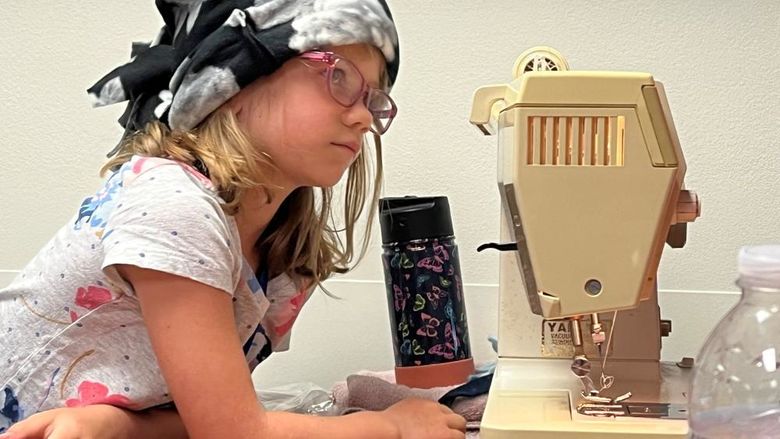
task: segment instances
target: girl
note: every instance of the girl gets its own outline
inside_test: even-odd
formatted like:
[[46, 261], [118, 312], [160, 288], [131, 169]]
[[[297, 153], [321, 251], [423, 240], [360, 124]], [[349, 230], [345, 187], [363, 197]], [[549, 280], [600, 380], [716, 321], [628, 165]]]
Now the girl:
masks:
[[[381, 169], [379, 136], [389, 128], [397, 108], [387, 93], [396, 77], [398, 66], [397, 35], [384, 0], [222, 0], [157, 0], [165, 25], [153, 45], [134, 51], [132, 62], [111, 72], [88, 91], [99, 106], [130, 99], [121, 121], [127, 134], [103, 169], [111, 172], [103, 189], [83, 202], [77, 213], [0, 295], [0, 358], [0, 432], [10, 427], [10, 437], [46, 437], [341, 438], [455, 438], [464, 436], [465, 420], [433, 402], [405, 401], [383, 412], [324, 418], [266, 411], [257, 402], [249, 373], [273, 351], [287, 350], [292, 324], [314, 288], [334, 273], [346, 272], [357, 255], [353, 228], [364, 209], [374, 213]], [[332, 188], [346, 174], [343, 242], [332, 222]], [[363, 137], [372, 131], [378, 150], [373, 192], [369, 184], [369, 155], [363, 152]], [[58, 407], [83, 407], [42, 413], [11, 427], [31, 415]]]

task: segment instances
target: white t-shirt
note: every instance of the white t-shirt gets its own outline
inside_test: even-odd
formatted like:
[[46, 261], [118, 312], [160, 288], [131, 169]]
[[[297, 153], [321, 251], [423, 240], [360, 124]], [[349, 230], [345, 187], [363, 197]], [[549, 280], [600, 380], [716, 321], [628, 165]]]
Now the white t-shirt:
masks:
[[37, 412], [56, 407], [106, 403], [140, 410], [172, 402], [155, 358], [134, 291], [116, 272], [115, 264], [126, 264], [171, 273], [209, 285], [232, 296], [238, 332], [251, 370], [273, 351], [288, 350], [291, 326], [313, 289], [303, 287], [284, 275], [269, 280], [265, 290], [242, 256], [235, 220], [221, 211], [221, 201], [210, 181], [191, 166], [167, 159], [135, 157], [109, 178], [100, 192], [84, 200], [74, 219], [62, 227], [7, 288], [0, 290], [0, 430]]

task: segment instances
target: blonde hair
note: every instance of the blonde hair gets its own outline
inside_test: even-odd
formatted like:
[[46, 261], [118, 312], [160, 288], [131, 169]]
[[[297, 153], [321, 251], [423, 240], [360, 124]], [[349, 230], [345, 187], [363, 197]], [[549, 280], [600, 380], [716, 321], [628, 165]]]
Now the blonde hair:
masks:
[[[379, 136], [374, 135], [376, 166], [372, 169], [367, 144], [349, 168], [344, 194], [343, 228], [336, 227], [333, 212], [333, 188], [300, 187], [294, 190], [283, 202], [255, 246], [263, 256], [269, 275], [275, 276], [284, 272], [297, 281], [318, 285], [335, 273], [345, 273], [360, 261], [366, 252], [377, 205], [382, 177], [381, 142]], [[261, 187], [269, 196], [273, 183], [264, 178], [274, 166], [271, 158], [257, 151], [240, 128], [232, 112], [222, 109], [213, 113], [195, 129], [189, 132], [172, 131], [157, 121], [148, 124], [144, 130], [128, 137], [118, 154], [106, 163], [101, 170], [101, 176], [110, 170], [115, 170], [134, 155], [168, 158], [191, 164], [199, 160], [208, 168], [209, 176], [225, 203], [222, 208], [230, 215], [237, 213], [242, 195], [246, 190]], [[361, 243], [356, 245], [355, 226], [368, 208], [367, 225], [361, 237]]]

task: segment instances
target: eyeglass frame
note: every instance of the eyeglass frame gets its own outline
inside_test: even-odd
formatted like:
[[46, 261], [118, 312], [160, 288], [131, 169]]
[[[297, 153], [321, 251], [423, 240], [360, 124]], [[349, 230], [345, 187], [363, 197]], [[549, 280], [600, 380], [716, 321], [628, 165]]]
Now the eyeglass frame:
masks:
[[[326, 75], [326, 81], [329, 94], [338, 104], [346, 108], [352, 107], [356, 103], [362, 98], [364, 106], [372, 114], [372, 122], [381, 119], [375, 115], [368, 106], [371, 94], [375, 93], [379, 93], [385, 96], [390, 104], [392, 108], [382, 111], [390, 113], [385, 118], [389, 120], [380, 133], [374, 127], [375, 123], [371, 123], [370, 131], [377, 135], [382, 135], [388, 130], [393, 120], [397, 114], [397, 107], [394, 101], [387, 92], [381, 89], [371, 87], [367, 82], [358, 68], [349, 60], [333, 52], [315, 50], [302, 53], [298, 57], [305, 60], [325, 63], [328, 66]], [[354, 99], [349, 103], [341, 102], [336, 96], [332, 89], [332, 77], [336, 66], [336, 62], [345, 62], [352, 66], [360, 78], [361, 82], [360, 92], [356, 93]]]

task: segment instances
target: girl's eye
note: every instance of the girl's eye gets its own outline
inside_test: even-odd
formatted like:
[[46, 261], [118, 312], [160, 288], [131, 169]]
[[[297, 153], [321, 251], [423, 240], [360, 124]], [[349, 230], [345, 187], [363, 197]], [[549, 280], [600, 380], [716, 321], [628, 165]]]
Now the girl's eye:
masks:
[[332, 75], [332, 80], [334, 84], [340, 84], [345, 82], [347, 78], [347, 74], [346, 71], [338, 67], [334, 67]]

